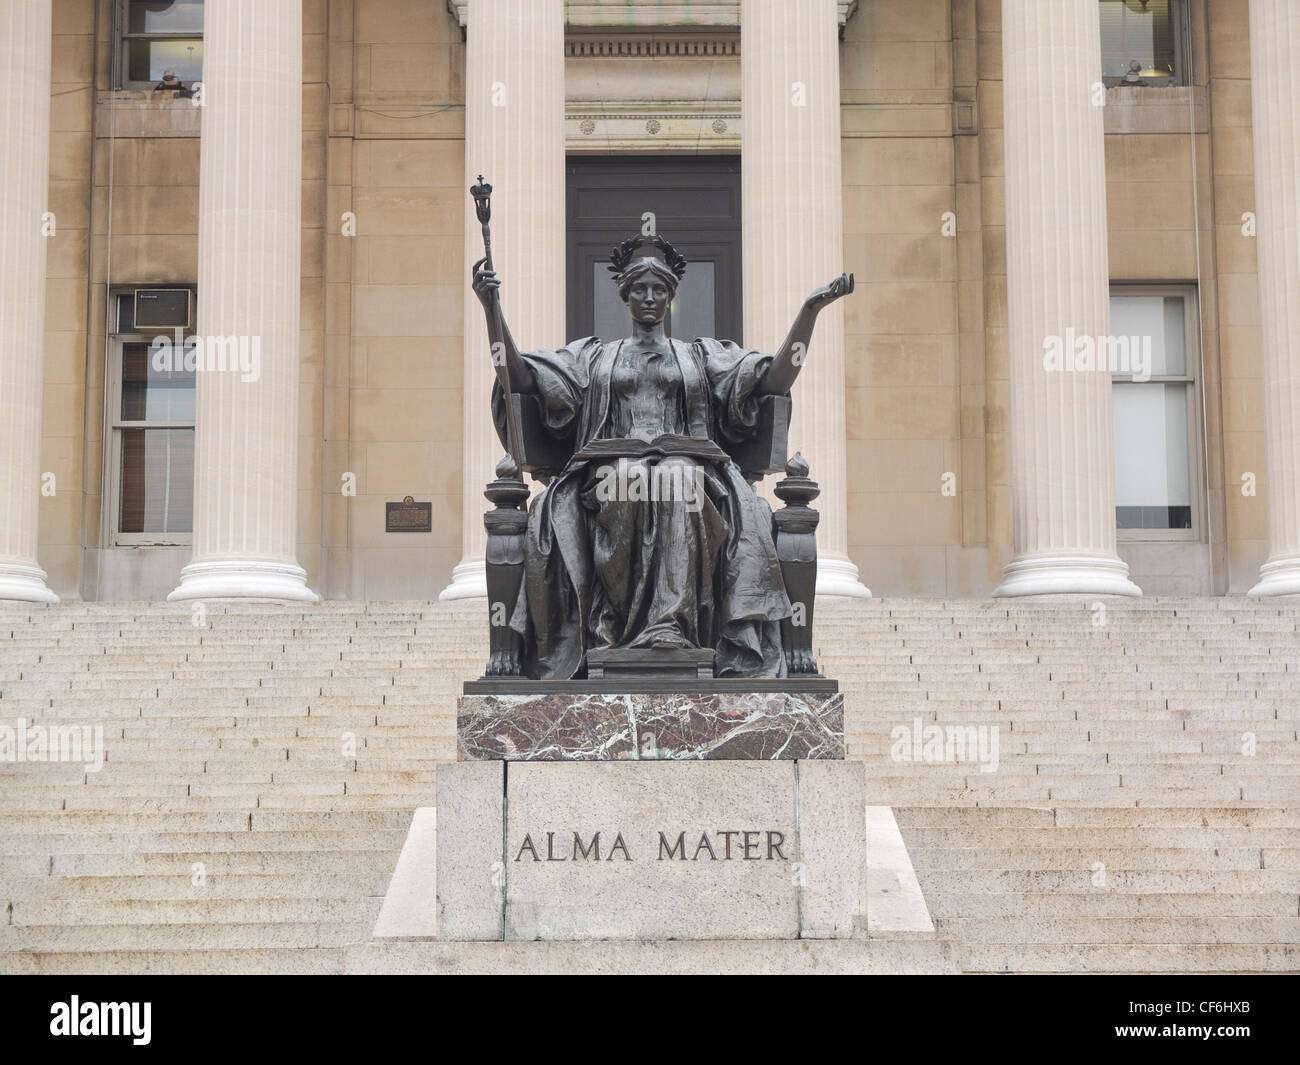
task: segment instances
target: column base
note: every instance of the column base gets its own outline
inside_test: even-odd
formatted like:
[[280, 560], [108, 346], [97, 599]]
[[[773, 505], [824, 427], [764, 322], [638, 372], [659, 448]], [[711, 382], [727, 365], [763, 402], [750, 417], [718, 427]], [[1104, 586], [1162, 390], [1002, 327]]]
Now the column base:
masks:
[[1142, 590], [1128, 578], [1128, 567], [1121, 559], [1093, 556], [1057, 555], [1019, 559], [1006, 565], [1002, 581], [993, 593], [993, 597], [1011, 597], [1066, 594], [1142, 596]]
[[1251, 597], [1271, 597], [1291, 595], [1300, 595], [1300, 556], [1294, 556], [1268, 561], [1261, 566], [1259, 582], [1246, 594]]
[[481, 559], [462, 562], [453, 568], [452, 582], [439, 595], [439, 601], [445, 601], [487, 597], [485, 560]]
[[182, 569], [180, 585], [168, 595], [168, 601], [208, 599], [241, 598], [316, 603], [320, 598], [306, 586], [306, 571], [294, 563], [280, 563], [257, 560], [225, 560], [191, 563]]
[[838, 596], [858, 598], [871, 598], [872, 592], [859, 580], [859, 572], [857, 566], [846, 559], [833, 557], [819, 556], [817, 563], [817, 576], [815, 592], [816, 596]]
[[55, 604], [59, 602], [59, 596], [44, 585], [47, 575], [40, 567], [18, 563], [0, 563], [0, 600]]

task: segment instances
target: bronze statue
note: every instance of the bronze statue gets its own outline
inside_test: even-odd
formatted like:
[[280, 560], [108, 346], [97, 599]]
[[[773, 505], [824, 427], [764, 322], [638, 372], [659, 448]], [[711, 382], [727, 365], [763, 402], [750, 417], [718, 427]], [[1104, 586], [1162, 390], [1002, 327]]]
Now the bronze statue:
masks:
[[[500, 618], [516, 639], [521, 661], [511, 664], [495, 651], [489, 673], [564, 680], [585, 675], [588, 652], [609, 648], [663, 652], [711, 648], [713, 674], [722, 677], [784, 677], [789, 672], [817, 672], [809, 652], [791, 669], [781, 637], [793, 613], [774, 539], [772, 511], [751, 486], [732, 454], [763, 428], [766, 397], [786, 397], [799, 373], [819, 312], [854, 289], [853, 275], [843, 274], [807, 297], [777, 354], [767, 355], [721, 339], [673, 339], [664, 331], [667, 312], [688, 264], [662, 236], [624, 241], [612, 253], [610, 271], [631, 316], [630, 336], [611, 343], [587, 336], [555, 350], [519, 351], [505, 322], [490, 253], [474, 265], [472, 287], [484, 308], [498, 374], [492, 397], [494, 420], [514, 459], [504, 460], [497, 480], [498, 524], [513, 525], [522, 548], [522, 582]], [[524, 497], [509, 487], [521, 468], [550, 483], [524, 516], [510, 509]], [[481, 179], [474, 191], [487, 238], [487, 194]], [[656, 248], [664, 258], [635, 254], [646, 244]]]

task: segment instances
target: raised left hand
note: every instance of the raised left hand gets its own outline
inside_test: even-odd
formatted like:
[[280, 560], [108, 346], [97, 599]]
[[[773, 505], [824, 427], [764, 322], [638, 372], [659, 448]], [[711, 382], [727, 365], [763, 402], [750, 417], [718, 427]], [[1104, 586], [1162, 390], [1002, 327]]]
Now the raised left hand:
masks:
[[842, 274], [827, 285], [819, 287], [805, 300], [805, 305], [809, 310], [819, 311], [846, 295], [854, 291], [855, 285], [853, 274]]

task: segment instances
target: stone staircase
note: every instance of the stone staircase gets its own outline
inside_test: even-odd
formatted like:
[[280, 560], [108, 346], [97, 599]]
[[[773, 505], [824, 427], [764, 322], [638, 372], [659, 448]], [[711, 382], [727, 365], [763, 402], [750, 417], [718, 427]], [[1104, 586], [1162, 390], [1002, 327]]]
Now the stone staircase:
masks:
[[[818, 661], [846, 690], [849, 755], [866, 763], [870, 803], [894, 806], [935, 921], [939, 943], [730, 944], [721, 952], [689, 944], [372, 944], [369, 934], [415, 807], [432, 805], [437, 763], [455, 758], [454, 707], [461, 680], [481, 673], [487, 639], [481, 604], [329, 602], [318, 606], [122, 604], [0, 605], [0, 725], [102, 725], [105, 761], [97, 773], [76, 762], [0, 762], [0, 972], [344, 971], [635, 970], [925, 971], [1259, 971], [1300, 969], [1300, 604], [1227, 599], [997, 601], [901, 599], [819, 604]], [[959, 760], [929, 761], [925, 729], [970, 742]]]

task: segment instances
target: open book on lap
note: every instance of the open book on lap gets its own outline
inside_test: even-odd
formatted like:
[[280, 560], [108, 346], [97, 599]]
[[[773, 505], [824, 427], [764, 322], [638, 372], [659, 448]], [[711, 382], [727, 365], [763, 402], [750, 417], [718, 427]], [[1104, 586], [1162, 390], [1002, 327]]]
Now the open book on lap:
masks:
[[682, 456], [699, 460], [725, 462], [730, 461], [730, 456], [713, 441], [707, 438], [690, 437], [673, 434], [663, 434], [649, 442], [635, 438], [601, 439], [591, 440], [575, 453], [574, 460], [606, 459], [623, 457], [632, 458]]

